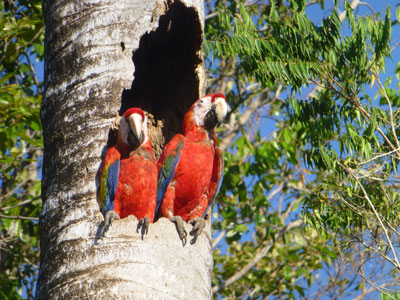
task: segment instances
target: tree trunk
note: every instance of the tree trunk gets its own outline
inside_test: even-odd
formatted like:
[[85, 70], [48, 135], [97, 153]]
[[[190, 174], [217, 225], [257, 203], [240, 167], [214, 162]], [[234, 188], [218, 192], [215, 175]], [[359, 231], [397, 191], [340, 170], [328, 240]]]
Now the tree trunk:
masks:
[[188, 243], [183, 247], [173, 223], [163, 218], [150, 226], [149, 234], [142, 239], [136, 231], [137, 220], [131, 216], [113, 223], [110, 229], [103, 236], [103, 219], [96, 200], [98, 170], [107, 145], [115, 144], [115, 131], [113, 127], [117, 114], [121, 115], [128, 107], [140, 107], [148, 112], [151, 139], [158, 159], [164, 143], [181, 130], [183, 116], [192, 103], [204, 92], [204, 72], [201, 52], [204, 14], [202, 0], [177, 1], [109, 0], [76, 0], [56, 1], [44, 0], [43, 5], [46, 29], [45, 42], [45, 92], [41, 112], [44, 140], [44, 160], [42, 189], [43, 207], [40, 220], [41, 246], [41, 262], [36, 297], [42, 299], [210, 299], [212, 262], [210, 224], [194, 245]]

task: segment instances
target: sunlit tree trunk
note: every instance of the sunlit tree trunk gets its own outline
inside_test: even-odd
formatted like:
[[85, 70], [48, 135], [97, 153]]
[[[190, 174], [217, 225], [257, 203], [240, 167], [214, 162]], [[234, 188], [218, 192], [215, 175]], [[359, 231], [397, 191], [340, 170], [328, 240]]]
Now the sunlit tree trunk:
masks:
[[36, 297], [41, 299], [210, 299], [212, 261], [210, 231], [210, 224], [194, 245], [183, 246], [172, 223], [164, 218], [151, 225], [147, 236], [142, 240], [136, 231], [137, 221], [133, 216], [115, 222], [103, 236], [103, 219], [96, 200], [98, 168], [107, 146], [115, 143], [114, 123], [118, 114], [122, 114], [128, 107], [141, 107], [149, 113], [150, 133], [156, 155], [160, 155], [163, 144], [179, 131], [184, 113], [204, 90], [203, 62], [201, 53], [204, 14], [202, 0], [187, 1], [133, 0], [111, 1], [107, 0], [87, 1], [76, 0], [56, 1], [43, 0], [46, 29], [45, 44], [45, 93], [41, 110], [44, 137], [43, 208], [40, 219], [41, 253], [40, 273]]

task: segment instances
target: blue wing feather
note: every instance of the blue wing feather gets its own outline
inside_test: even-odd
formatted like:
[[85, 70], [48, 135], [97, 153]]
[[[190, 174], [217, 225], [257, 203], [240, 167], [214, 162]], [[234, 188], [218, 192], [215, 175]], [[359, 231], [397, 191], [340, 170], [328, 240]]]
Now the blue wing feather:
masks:
[[156, 204], [155, 219], [158, 215], [159, 209], [167, 189], [170, 183], [174, 176], [177, 167], [180, 160], [181, 154], [184, 147], [184, 136], [180, 134], [176, 134], [171, 140], [165, 147], [162, 155], [159, 162], [159, 164], [161, 160], [161, 167], [159, 167], [158, 181], [157, 186], [157, 197]]
[[174, 176], [176, 168], [177, 165], [180, 159], [181, 154], [180, 150], [175, 157], [174, 157], [170, 166], [162, 166], [159, 171], [158, 181], [157, 188], [157, 194], [156, 211], [155, 218], [158, 212], [158, 211], [163, 199], [168, 186]]
[[104, 213], [104, 216], [107, 211], [115, 209], [114, 208], [114, 204], [116, 191], [118, 186], [119, 178], [120, 164], [120, 160], [117, 160], [109, 166], [107, 174], [107, 188], [106, 203]]

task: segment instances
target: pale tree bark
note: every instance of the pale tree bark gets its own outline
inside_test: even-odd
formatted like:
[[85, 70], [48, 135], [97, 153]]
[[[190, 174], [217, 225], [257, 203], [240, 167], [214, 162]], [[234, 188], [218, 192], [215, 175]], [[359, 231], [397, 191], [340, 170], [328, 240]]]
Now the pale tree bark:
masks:
[[98, 170], [107, 145], [115, 143], [115, 132], [112, 127], [118, 113], [122, 114], [128, 107], [141, 107], [149, 113], [151, 138], [158, 158], [164, 143], [180, 130], [184, 113], [204, 90], [204, 72], [201, 52], [204, 14], [202, 0], [172, 1], [144, 0], [74, 0], [56, 1], [44, 0], [43, 5], [46, 29], [45, 42], [45, 93], [41, 111], [44, 139], [44, 162], [42, 187], [43, 207], [40, 219], [41, 249], [40, 273], [36, 295], [37, 299], [210, 299], [212, 262], [210, 224], [194, 245], [183, 246], [172, 223], [163, 218], [150, 226], [148, 235], [142, 240], [136, 231], [137, 221], [133, 216], [115, 222], [103, 236], [103, 219], [96, 200]]

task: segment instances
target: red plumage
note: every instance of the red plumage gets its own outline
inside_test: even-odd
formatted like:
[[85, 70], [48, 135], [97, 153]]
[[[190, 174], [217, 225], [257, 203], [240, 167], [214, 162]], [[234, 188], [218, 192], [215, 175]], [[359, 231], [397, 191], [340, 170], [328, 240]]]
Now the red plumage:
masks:
[[[217, 192], [218, 186], [222, 179], [223, 160], [221, 151], [216, 147], [215, 126], [225, 117], [227, 109], [225, 98], [222, 94], [206, 95], [195, 102], [185, 116], [183, 124], [183, 135], [179, 134], [174, 136], [169, 143], [165, 146], [164, 151], [158, 162], [159, 174], [157, 200], [161, 202], [160, 215], [176, 221], [176, 215], [186, 221], [202, 219], [206, 210], [211, 204]], [[180, 233], [181, 240], [185, 239], [186, 233]], [[218, 100], [216, 105], [214, 99]]]
[[[192, 130], [186, 132], [186, 136], [181, 136], [171, 140], [171, 144], [168, 145], [168, 148], [175, 148], [177, 142], [183, 141], [184, 147], [181, 153], [180, 159], [175, 171], [175, 174], [170, 185], [167, 189], [161, 205], [161, 216], [168, 217], [177, 216], [181, 216], [184, 221], [188, 221], [202, 216], [207, 208], [209, 202], [208, 191], [208, 187], [210, 183], [212, 174], [215, 149], [213, 144], [209, 139], [206, 132], [201, 130]], [[168, 149], [163, 155], [168, 155]], [[160, 157], [160, 164], [163, 160], [163, 157]]]
[[119, 181], [115, 197], [114, 209], [122, 219], [132, 214], [139, 219], [148, 217], [151, 223], [154, 219], [156, 201], [157, 169], [150, 141], [149, 139], [147, 143], [129, 153], [125, 152], [126, 145], [115, 147], [121, 149], [121, 154]]
[[143, 111], [137, 108], [130, 108], [121, 119], [118, 145], [110, 148], [107, 152], [102, 164], [100, 172], [100, 207], [107, 220], [107, 213], [119, 214], [116, 217], [110, 216], [106, 222], [111, 222], [110, 218], [124, 218], [129, 215], [133, 215], [139, 219], [148, 218], [142, 224], [147, 229], [148, 223], [154, 221], [156, 202], [157, 177], [158, 173], [157, 165], [153, 153], [151, 142], [147, 134], [147, 119]]

